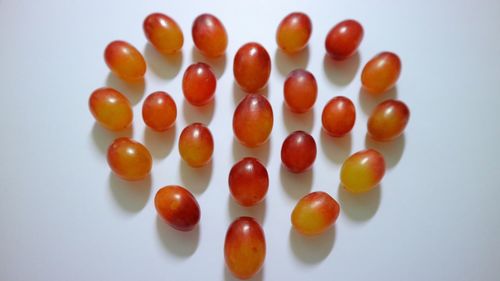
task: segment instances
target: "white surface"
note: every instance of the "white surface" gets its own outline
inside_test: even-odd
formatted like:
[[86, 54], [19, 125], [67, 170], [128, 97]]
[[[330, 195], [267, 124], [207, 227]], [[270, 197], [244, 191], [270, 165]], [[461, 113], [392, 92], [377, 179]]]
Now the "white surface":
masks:
[[[198, 1], [56, 1], [0, 0], [0, 126], [0, 280], [232, 280], [224, 267], [223, 243], [227, 226], [238, 215], [254, 215], [264, 226], [268, 248], [264, 269], [254, 280], [496, 280], [500, 274], [500, 244], [499, 121], [500, 34], [499, 1], [324, 1], [308, 5], [306, 1]], [[236, 103], [244, 94], [233, 84], [232, 61], [237, 48], [248, 41], [259, 41], [269, 50], [274, 65], [267, 92], [275, 113], [275, 123], [270, 144], [255, 150], [245, 149], [232, 139], [231, 119]], [[151, 180], [127, 184], [111, 174], [105, 159], [106, 148], [116, 136], [96, 125], [87, 108], [88, 97], [94, 89], [107, 84], [127, 93], [134, 105], [133, 138], [145, 143], [155, 157]], [[392, 143], [377, 145], [365, 140], [367, 114], [377, 101], [359, 93], [361, 68], [371, 56], [382, 50], [393, 50], [403, 59], [403, 72], [396, 89], [382, 98], [397, 96], [409, 105], [412, 115], [404, 137]], [[201, 111], [186, 104], [180, 91], [183, 70], [193, 62], [205, 59], [192, 50], [191, 21], [202, 12], [215, 13], [225, 25], [229, 36], [229, 46], [225, 59], [210, 61], [219, 76], [215, 105]], [[325, 190], [342, 203], [342, 212], [335, 229], [315, 239], [305, 239], [290, 230], [289, 215], [297, 199], [311, 190]], [[387, 157], [388, 171], [379, 190], [356, 199], [338, 190], [340, 165], [345, 156], [366, 147], [378, 147]], [[202, 208], [202, 219], [198, 229], [188, 234], [176, 232], [157, 219], [152, 200], [157, 189], [168, 184], [183, 184], [195, 194]], [[266, 163], [270, 176], [270, 188], [265, 204], [244, 210], [228, 198], [227, 175], [232, 164], [245, 155], [254, 155]], [[144, 52], [149, 66], [144, 87], [129, 87], [110, 74], [102, 58], [104, 47], [115, 38], [127, 40]], [[195, 121], [207, 122], [215, 137], [215, 157], [211, 166], [193, 171], [178, 160], [177, 137], [186, 124]], [[186, 38], [181, 55], [167, 61], [147, 45], [142, 29], [142, 21], [149, 13], [157, 11], [170, 15], [180, 24]], [[316, 75], [320, 90], [314, 113], [295, 116], [282, 107], [282, 86], [286, 73], [296, 67], [305, 67]], [[358, 55], [337, 67], [324, 57], [324, 37], [332, 25], [346, 18], [355, 18], [364, 25], [365, 35]], [[312, 172], [294, 176], [280, 168], [280, 144], [288, 133], [297, 129], [310, 131], [318, 143], [318, 156]], [[294, 10], [304, 11], [313, 19], [313, 32], [308, 51], [290, 59], [278, 52], [274, 39], [276, 27], [285, 15]], [[173, 95], [179, 110], [175, 133], [157, 134], [145, 130], [140, 113], [142, 101], [146, 95], [157, 90], [165, 90]], [[320, 112], [327, 100], [336, 95], [346, 95], [355, 102], [358, 112], [356, 125], [350, 137], [334, 140], [321, 134]]]

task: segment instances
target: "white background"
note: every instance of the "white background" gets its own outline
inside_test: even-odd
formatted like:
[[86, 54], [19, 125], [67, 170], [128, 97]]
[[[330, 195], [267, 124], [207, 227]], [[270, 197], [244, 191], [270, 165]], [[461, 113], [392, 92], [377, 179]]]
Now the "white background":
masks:
[[[472, 1], [266, 1], [56, 1], [0, 0], [0, 280], [233, 280], [223, 264], [223, 241], [228, 224], [239, 215], [254, 215], [263, 225], [268, 243], [264, 269], [253, 280], [497, 280], [500, 273], [500, 179], [500, 125], [500, 1]], [[262, 43], [271, 55], [273, 68], [266, 93], [274, 109], [275, 123], [270, 142], [259, 149], [246, 149], [233, 139], [231, 120], [236, 103], [245, 95], [233, 82], [232, 61], [237, 48], [250, 40]], [[185, 103], [181, 90], [182, 73], [193, 61], [208, 61], [194, 50], [190, 33], [192, 20], [203, 11], [213, 13], [224, 23], [230, 40], [225, 58], [209, 61], [219, 77], [215, 103], [200, 110]], [[298, 198], [313, 190], [326, 190], [343, 205], [335, 228], [320, 236], [309, 240], [291, 230], [289, 215]], [[387, 172], [379, 189], [357, 198], [339, 189], [339, 168], [345, 156], [367, 147], [376, 147], [386, 156]], [[199, 202], [203, 213], [199, 227], [191, 233], [177, 233], [157, 218], [153, 202], [154, 194], [162, 185], [179, 184], [192, 190]], [[227, 178], [232, 163], [249, 154], [257, 157], [268, 166], [270, 187], [265, 203], [247, 210], [235, 204], [229, 196]], [[116, 136], [128, 135], [142, 142], [151, 150], [155, 162], [150, 179], [135, 183], [123, 182], [110, 173], [105, 157], [106, 148]], [[92, 90], [107, 85], [123, 91], [134, 105], [133, 131], [113, 134], [95, 124], [86, 104]], [[412, 115], [404, 136], [391, 143], [377, 144], [365, 139], [367, 115], [380, 100], [396, 97], [407, 103]], [[369, 58], [384, 49], [399, 53], [404, 66], [396, 89], [375, 100], [360, 91], [360, 71]], [[148, 64], [145, 85], [131, 86], [110, 75], [102, 57], [105, 46], [114, 39], [127, 40], [144, 53]], [[184, 125], [196, 121], [207, 123], [215, 138], [215, 155], [211, 165], [199, 170], [189, 168], [178, 159], [177, 138]], [[180, 55], [165, 59], [147, 44], [141, 23], [149, 13], [159, 11], [174, 17], [184, 31], [185, 43]], [[282, 85], [288, 71], [301, 67], [313, 71], [319, 83], [319, 97], [313, 112], [296, 116], [283, 107]], [[312, 133], [318, 145], [318, 156], [312, 171], [294, 176], [280, 166], [280, 146], [286, 135], [298, 128]], [[365, 36], [357, 55], [344, 63], [334, 63], [324, 55], [324, 37], [336, 22], [352, 17], [364, 24]], [[275, 29], [285, 15], [295, 10], [307, 12], [314, 24], [308, 50], [290, 58], [276, 50]], [[144, 97], [159, 89], [173, 95], [179, 110], [176, 128], [161, 135], [145, 129], [140, 113]], [[328, 99], [341, 94], [354, 100], [358, 115], [352, 135], [334, 140], [321, 132], [320, 112]]]

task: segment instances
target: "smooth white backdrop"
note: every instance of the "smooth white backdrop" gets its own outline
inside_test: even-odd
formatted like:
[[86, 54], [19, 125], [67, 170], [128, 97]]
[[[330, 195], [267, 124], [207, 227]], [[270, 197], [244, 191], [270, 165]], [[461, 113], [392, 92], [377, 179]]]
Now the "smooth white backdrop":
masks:
[[[263, 224], [267, 240], [267, 254], [263, 270], [253, 280], [497, 280], [500, 275], [500, 183], [499, 179], [500, 39], [499, 1], [313, 1], [58, 1], [0, 0], [0, 280], [233, 280], [223, 265], [223, 239], [230, 221], [241, 215], [252, 215]], [[264, 91], [274, 108], [275, 124], [270, 142], [259, 149], [245, 149], [233, 139], [231, 120], [236, 103], [245, 95], [233, 82], [232, 61], [237, 48], [250, 40], [264, 44], [272, 59], [272, 71], [268, 87]], [[315, 189], [327, 191], [343, 205], [335, 228], [320, 236], [309, 240], [291, 231], [289, 215], [298, 198]], [[387, 157], [387, 173], [379, 189], [357, 198], [339, 189], [339, 167], [346, 156], [365, 147], [376, 147]], [[157, 218], [153, 202], [154, 194], [162, 185], [183, 184], [195, 194], [203, 211], [200, 226], [191, 233], [177, 233]], [[228, 195], [227, 177], [231, 165], [244, 156], [255, 156], [268, 166], [271, 186], [264, 204], [248, 209], [237, 206]], [[146, 144], [155, 159], [150, 179], [135, 183], [123, 182], [110, 173], [105, 157], [106, 148], [114, 138], [125, 134]], [[114, 135], [95, 124], [86, 104], [93, 89], [108, 85], [123, 91], [134, 105], [135, 117], [132, 130]], [[391, 143], [377, 144], [365, 138], [367, 115], [380, 100], [396, 97], [406, 102], [411, 110], [411, 119], [404, 136]], [[396, 89], [375, 100], [360, 91], [360, 71], [369, 58], [384, 49], [399, 53], [404, 67]], [[115, 39], [127, 40], [144, 53], [148, 66], [145, 85], [130, 85], [110, 75], [102, 57], [105, 45]], [[197, 121], [207, 123], [215, 138], [215, 154], [211, 165], [195, 171], [179, 161], [177, 138], [184, 125]], [[179, 23], [186, 38], [181, 54], [165, 59], [147, 44], [142, 29], [142, 20], [151, 12], [165, 12]], [[203, 11], [213, 13], [223, 21], [229, 36], [228, 51], [223, 59], [207, 60], [194, 50], [190, 33], [192, 20]], [[319, 86], [319, 97], [313, 112], [298, 116], [283, 108], [282, 85], [288, 71], [303, 67], [315, 73]], [[181, 90], [182, 75], [187, 66], [196, 61], [210, 62], [219, 77], [215, 103], [200, 110], [184, 102]], [[312, 171], [294, 176], [280, 166], [280, 146], [287, 134], [298, 129], [310, 132], [316, 140], [319, 154]], [[357, 55], [342, 64], [325, 58], [324, 37], [333, 24], [347, 18], [357, 19], [365, 27], [365, 36]], [[305, 11], [313, 20], [313, 33], [308, 50], [290, 58], [277, 50], [274, 38], [278, 22], [291, 11]], [[354, 100], [359, 118], [350, 136], [335, 140], [321, 133], [320, 113], [328, 99], [341, 94]], [[157, 89], [173, 95], [179, 109], [176, 129], [159, 135], [145, 128], [140, 114], [143, 98]]]

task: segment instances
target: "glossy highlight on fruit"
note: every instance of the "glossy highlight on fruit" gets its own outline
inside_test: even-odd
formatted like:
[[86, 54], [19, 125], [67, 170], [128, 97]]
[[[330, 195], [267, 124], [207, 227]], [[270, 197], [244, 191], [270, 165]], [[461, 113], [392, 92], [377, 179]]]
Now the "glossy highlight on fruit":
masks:
[[183, 129], [179, 138], [179, 142], [178, 146], [180, 155], [184, 161], [186, 161], [190, 166], [195, 167], [200, 167], [206, 165], [211, 159], [213, 153], [214, 147], [214, 143], [212, 135], [209, 129], [200, 123], [193, 123]]
[[249, 94], [244, 97], [235, 110], [233, 117], [233, 130], [236, 138], [244, 145], [250, 147], [256, 147], [266, 142], [270, 136], [273, 126], [273, 111], [271, 106], [267, 99], [263, 95], [257, 94]]
[[149, 42], [160, 52], [164, 54], [170, 54], [174, 53], [178, 51], [182, 48], [184, 41], [183, 34], [179, 26], [173, 19], [168, 16], [164, 14], [158, 13], [153, 13], [146, 17], [143, 23], [143, 28], [146, 36]]
[[333, 59], [338, 60], [342, 60], [346, 59], [350, 57], [355, 53], [359, 46], [362, 40], [364, 35], [364, 31], [362, 25], [358, 22], [354, 20], [350, 19], [351, 20], [345, 20], [339, 23], [332, 28], [329, 32], [326, 37], [325, 43], [325, 47], [327, 52]]
[[250, 278], [260, 270], [264, 262], [266, 253], [266, 244], [264, 232], [258, 222], [250, 217], [240, 217], [233, 222], [228, 228], [225, 239], [224, 248], [225, 262], [230, 272], [239, 279], [246, 279]]
[[376, 106], [368, 120], [368, 135], [378, 141], [390, 141], [400, 136], [403, 132], [409, 120], [410, 115], [410, 111], [406, 104], [400, 101], [394, 100], [387, 100]]
[[107, 154], [107, 160], [110, 167], [116, 175], [125, 180], [133, 181], [145, 178], [151, 170], [152, 166], [152, 158], [150, 153], [144, 145], [129, 138], [123, 137], [117, 139], [109, 146]]
[[323, 233], [327, 230], [334, 224], [338, 217], [340, 212], [340, 207], [336, 200], [334, 199], [328, 194], [324, 192], [319, 191], [317, 192], [313, 192], [301, 198], [297, 203], [291, 214], [291, 221], [294, 228], [303, 235], [311, 236]]
[[379, 184], [385, 173], [385, 161], [383, 155], [373, 149], [367, 149], [355, 153], [346, 159], [341, 167], [340, 178], [342, 185], [349, 191], [355, 193], [360, 193], [369, 191]]
[[154, 199], [155, 207], [159, 216], [163, 218], [171, 227], [181, 231], [190, 231], [197, 225], [200, 219], [200, 207], [195, 197], [186, 189], [180, 186], [170, 185], [171, 186], [166, 186], [158, 190]]
[[98, 123], [109, 130], [117, 131], [125, 129], [131, 125], [133, 117], [132, 109], [129, 101], [123, 94], [112, 88], [99, 88], [92, 93], [89, 99], [89, 108], [92, 114]]
[[189, 103], [196, 106], [201, 106], [206, 104], [213, 100], [216, 88], [217, 80], [209, 65], [200, 62], [190, 65], [186, 70], [183, 77], [182, 86], [184, 96]]
[[276, 40], [279, 48], [288, 53], [295, 53], [305, 48], [308, 42], [312, 32], [312, 23], [310, 19], [306, 14], [299, 12], [295, 12], [286, 16], [280, 23], [277, 30], [276, 35]]
[[374, 57], [364, 66], [361, 77], [361, 81], [364, 89], [371, 93], [377, 94], [385, 92], [394, 87], [399, 77], [402, 67], [400, 58], [396, 54], [389, 52], [383, 52], [378, 54]]
[[349, 98], [341, 96], [337, 96], [330, 100], [325, 106], [322, 113], [322, 125], [324, 130], [330, 135], [334, 137], [341, 137], [345, 135], [351, 131], [353, 127], [355, 122], [356, 116], [355, 106]]
[[285, 102], [291, 111], [298, 113], [303, 113], [309, 111], [314, 105], [316, 101], [317, 97], [318, 88], [316, 80], [313, 74], [305, 70], [298, 69], [291, 72], [287, 77], [284, 84], [284, 98]]
[[303, 172], [311, 167], [315, 161], [317, 152], [316, 143], [312, 136], [302, 131], [296, 131], [289, 135], [284, 141], [282, 145], [281, 152], [281, 158], [283, 165], [287, 168], [292, 172], [297, 173]]
[[252, 206], [262, 201], [264, 198], [267, 192], [269, 184], [269, 179], [267, 170], [256, 158], [250, 157], [246, 157], [235, 164], [230, 171], [228, 181], [231, 194], [234, 199], [240, 204], [244, 206]]
[[251, 42], [244, 45], [238, 50], [234, 58], [233, 65], [233, 71], [235, 79], [239, 86], [244, 90], [248, 92], [255, 92], [261, 89], [266, 85], [270, 75], [271, 69], [271, 61], [268, 53], [263, 46], [255, 42]]
[[192, 27], [192, 35], [194, 43], [197, 49], [203, 54], [208, 57], [216, 57], [220, 56], [224, 54], [228, 43], [228, 39], [226, 31], [224, 26], [220, 20], [213, 15], [209, 14], [200, 14], [194, 21]]
[[106, 48], [104, 54], [105, 61], [107, 65], [114, 74], [121, 78], [125, 80], [137, 80], [142, 79], [146, 71], [146, 63], [143, 56], [135, 47], [128, 43], [124, 41], [112, 41]]
[[159, 91], [151, 94], [144, 101], [142, 109], [142, 113], [143, 119], [146, 125], [155, 131], [162, 132], [160, 131], [165, 131], [173, 126], [175, 122], [177, 115], [177, 110], [175, 102], [170, 95], [165, 92]]

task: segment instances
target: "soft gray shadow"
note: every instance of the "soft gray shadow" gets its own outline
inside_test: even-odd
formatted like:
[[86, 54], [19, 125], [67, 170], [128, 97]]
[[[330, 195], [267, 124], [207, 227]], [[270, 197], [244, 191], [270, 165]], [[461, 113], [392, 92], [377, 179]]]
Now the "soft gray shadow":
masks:
[[302, 262], [306, 264], [316, 264], [322, 261], [329, 256], [333, 248], [335, 241], [336, 234], [335, 225], [325, 232], [319, 235], [313, 236], [305, 236], [299, 233], [292, 227], [290, 228], [289, 235], [289, 240], [290, 246], [293, 252], [298, 259]]
[[281, 183], [283, 188], [290, 197], [297, 200], [301, 198], [307, 194], [311, 192], [313, 180], [313, 169], [311, 168], [304, 172], [300, 173], [293, 173], [289, 171], [282, 164], [280, 167], [280, 177]]
[[163, 132], [157, 132], [153, 130], [146, 126], [144, 133], [144, 143], [151, 153], [154, 158], [161, 159], [166, 157], [171, 151], [173, 147], [175, 141], [176, 135], [176, 126], [174, 123], [174, 126]]
[[133, 136], [133, 127], [131, 126], [125, 130], [117, 132], [108, 130], [100, 125], [96, 121], [92, 128], [91, 132], [92, 138], [97, 149], [106, 156], [108, 148], [115, 139], [122, 137], [129, 137], [129, 138]]
[[359, 91], [358, 100], [358, 102], [361, 108], [365, 114], [370, 115], [375, 107], [382, 102], [389, 99], [396, 99], [398, 95], [397, 86], [394, 87], [385, 93], [377, 94], [373, 94], [368, 92], [361, 87]]
[[[237, 106], [247, 94], [251, 94], [246, 92], [235, 82], [237, 81], [233, 81], [233, 90], [232, 88], [233, 96], [233, 101], [235, 106]], [[267, 85], [265, 87], [256, 92], [254, 93], [263, 95], [267, 98], [268, 98], [269, 92], [269, 84], [265, 84]]]
[[[236, 278], [227, 268], [227, 267], [224, 263], [224, 281], [240, 281], [241, 279]], [[259, 272], [258, 271], [255, 275], [248, 279], [245, 280], [250, 281], [262, 281], [263, 279], [265, 264], [265, 260], [264, 263], [262, 267]]]
[[299, 52], [293, 54], [289, 54], [285, 53], [278, 48], [275, 50], [274, 59], [275, 65], [279, 72], [283, 76], [287, 76], [292, 71], [296, 69], [306, 69], [308, 65], [310, 53], [309, 45], [307, 47]]
[[113, 196], [118, 205], [125, 211], [131, 213], [136, 213], [142, 210], [145, 206], [150, 196], [151, 192], [152, 178], [151, 174], [143, 180], [135, 181], [126, 181], [119, 178], [112, 172], [110, 172], [108, 179], [110, 189]]
[[212, 121], [215, 110], [216, 104], [216, 98], [215, 98], [207, 104], [202, 106], [194, 106], [190, 104], [184, 98], [182, 104], [182, 111], [184, 119], [187, 124], [198, 122], [205, 123], [203, 124], [208, 125]]
[[226, 66], [227, 60], [227, 56], [225, 52], [221, 57], [212, 58], [206, 57], [199, 52], [195, 47], [192, 47], [191, 54], [192, 63], [203, 62], [209, 65], [212, 69], [215, 75], [219, 78], [224, 74]]
[[320, 141], [323, 152], [327, 157], [330, 160], [340, 165], [351, 153], [352, 145], [352, 134], [350, 133], [342, 137], [333, 137], [329, 135], [322, 129], [320, 133]]
[[341, 86], [347, 86], [355, 77], [360, 64], [360, 56], [358, 51], [353, 56], [345, 60], [340, 61], [332, 59], [328, 54], [324, 54], [323, 65], [323, 69], [329, 81], [336, 85]]
[[338, 190], [338, 197], [342, 212], [341, 213], [346, 215], [346, 217], [354, 221], [362, 222], [370, 219], [374, 216], [378, 209], [380, 204], [381, 198], [381, 193], [382, 187], [380, 184], [369, 191], [365, 193], [355, 194], [348, 191], [339, 183]]
[[283, 116], [284, 124], [289, 133], [300, 130], [310, 133], [312, 130], [314, 122], [314, 108], [304, 113], [294, 113], [288, 108], [284, 102], [282, 104], [282, 112]]
[[181, 258], [186, 258], [194, 254], [198, 246], [200, 238], [200, 227], [198, 223], [193, 230], [185, 232], [177, 230], [167, 224], [161, 217], [157, 216], [156, 219], [156, 226], [158, 238], [159, 238], [166, 251], [175, 255]]
[[213, 159], [209, 163], [202, 167], [195, 168], [188, 165], [184, 160], [180, 159], [179, 166], [180, 164], [180, 176], [185, 188], [186, 188], [196, 194], [201, 194], [206, 190], [210, 183], [212, 177], [213, 163]]
[[384, 157], [386, 164], [387, 168], [391, 169], [398, 164], [402, 157], [404, 151], [405, 145], [405, 137], [404, 132], [402, 135], [395, 139], [391, 141], [385, 142], [378, 142], [374, 140], [367, 135], [365, 137], [365, 145], [367, 148], [371, 148], [376, 150], [382, 153]]
[[105, 83], [107, 87], [110, 87], [115, 89], [126, 96], [132, 105], [135, 105], [140, 102], [145, 93], [146, 83], [144, 79], [136, 81], [125, 81], [117, 77], [117, 76], [110, 72], [107, 77]]
[[255, 157], [265, 165], [267, 164], [269, 160], [272, 138], [270, 138], [263, 144], [257, 147], [250, 148], [243, 145], [234, 137], [233, 138], [232, 148], [233, 154], [233, 158], [234, 162], [239, 161], [245, 157]]
[[266, 198], [261, 202], [254, 206], [249, 207], [245, 207], [240, 205], [229, 195], [227, 200], [229, 220], [230, 223], [236, 219], [242, 216], [249, 216], [254, 218], [262, 225], [265, 220], [266, 211], [267, 207], [267, 200]]
[[160, 78], [168, 80], [175, 78], [178, 74], [182, 65], [183, 59], [183, 55], [182, 51], [177, 52], [172, 54], [163, 54], [158, 51], [150, 44], [146, 43], [144, 50], [144, 55], [147, 62], [148, 68], [151, 69], [154, 74]]

